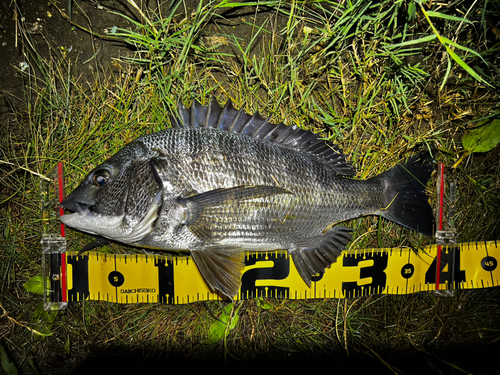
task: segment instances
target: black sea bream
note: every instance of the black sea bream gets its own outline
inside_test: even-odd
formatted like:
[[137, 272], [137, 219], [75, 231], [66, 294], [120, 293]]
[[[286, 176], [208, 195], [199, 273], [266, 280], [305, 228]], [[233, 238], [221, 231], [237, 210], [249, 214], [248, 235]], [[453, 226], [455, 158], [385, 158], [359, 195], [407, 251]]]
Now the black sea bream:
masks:
[[337, 224], [344, 221], [366, 215], [378, 215], [426, 235], [433, 234], [434, 217], [425, 192], [425, 187], [433, 169], [433, 162], [428, 152], [409, 158], [407, 162], [375, 177], [362, 181], [340, 176], [354, 176], [356, 171], [336, 146], [307, 131], [281, 123], [277, 125], [268, 122], [258, 114], [250, 115], [235, 109], [229, 101], [223, 108], [215, 100], [207, 107], [195, 102], [190, 109], [179, 104], [179, 118], [172, 120], [172, 128], [140, 137], [127, 145], [102, 164], [95, 168], [61, 205], [73, 213], [61, 216], [62, 222], [70, 227], [115, 241], [152, 249], [189, 251], [209, 287], [232, 298], [238, 293], [243, 265], [242, 260], [244, 251], [288, 250], [302, 279], [310, 286], [312, 276], [323, 271], [333, 263], [351, 239], [351, 229]]

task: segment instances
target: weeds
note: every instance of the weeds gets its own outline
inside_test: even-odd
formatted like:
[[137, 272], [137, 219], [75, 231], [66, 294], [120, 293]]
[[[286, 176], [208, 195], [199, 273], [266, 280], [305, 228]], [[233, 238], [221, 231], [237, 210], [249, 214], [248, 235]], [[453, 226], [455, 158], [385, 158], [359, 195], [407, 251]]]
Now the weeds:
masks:
[[[270, 1], [240, 3], [229, 1], [197, 2], [190, 12], [184, 12], [185, 4], [177, 1], [171, 8], [151, 9], [128, 0], [134, 15], [114, 14], [130, 23], [127, 28], [104, 25], [110, 38], [121, 39], [134, 49], [127, 56], [115, 56], [120, 72], [105, 77], [96, 74], [89, 88], [75, 78], [75, 57], [54, 45], [50, 57], [40, 55], [24, 24], [19, 23], [28, 69], [20, 73], [26, 87], [25, 108], [11, 108], [15, 126], [7, 129], [1, 148], [0, 222], [2, 227], [0, 249], [1, 296], [0, 335], [6, 364], [34, 373], [72, 355], [78, 363], [91, 354], [103, 351], [147, 351], [153, 356], [205, 358], [227, 352], [228, 358], [251, 359], [261, 356], [284, 359], [287, 353], [355, 354], [367, 350], [378, 362], [391, 352], [492, 342], [499, 337], [498, 290], [460, 291], [453, 299], [440, 299], [430, 294], [364, 297], [354, 300], [278, 301], [246, 301], [237, 307], [238, 321], [234, 326], [216, 327], [224, 342], [207, 347], [199, 344], [209, 336], [211, 324], [223, 315], [227, 324], [229, 308], [214, 302], [175, 306], [149, 305], [116, 305], [92, 301], [74, 305], [57, 316], [50, 330], [54, 335], [35, 340], [35, 309], [40, 301], [21, 286], [39, 271], [40, 215], [38, 181], [60, 161], [65, 162], [67, 190], [71, 191], [89, 170], [139, 135], [166, 128], [177, 101], [233, 100], [236, 107], [265, 114], [273, 120], [310, 129], [341, 145], [359, 170], [356, 179], [374, 176], [422, 148], [439, 148], [439, 160], [457, 168], [452, 171], [459, 184], [456, 222], [461, 241], [498, 240], [499, 173], [498, 146], [485, 153], [468, 153], [457, 163], [463, 135], [478, 121], [497, 121], [498, 109], [498, 60], [498, 6], [497, 2], [466, 4], [387, 0], [377, 3], [365, 1], [290, 2]], [[420, 246], [429, 240], [375, 217], [353, 220], [356, 233], [353, 248], [403, 246]], [[92, 237], [69, 230], [70, 249], [75, 250], [90, 242]], [[73, 9], [72, 23], [98, 36]], [[112, 244], [112, 252], [130, 252], [139, 250]], [[32, 365], [26, 358], [33, 356], [39, 365]]]

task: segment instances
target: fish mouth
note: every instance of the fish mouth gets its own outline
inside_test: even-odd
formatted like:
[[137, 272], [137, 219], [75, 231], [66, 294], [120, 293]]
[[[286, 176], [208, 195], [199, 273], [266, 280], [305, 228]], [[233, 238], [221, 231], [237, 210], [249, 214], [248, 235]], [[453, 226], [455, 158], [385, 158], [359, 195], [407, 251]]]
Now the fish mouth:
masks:
[[67, 200], [63, 200], [60, 204], [60, 206], [67, 209], [72, 213], [77, 213], [82, 214], [86, 213], [90, 205], [75, 201], [66, 199]]
[[123, 226], [123, 222], [125, 214], [114, 216], [106, 216], [96, 215], [89, 210], [92, 205], [87, 204], [68, 199], [62, 201], [60, 205], [71, 212], [60, 217], [61, 222], [66, 225], [73, 228], [90, 234], [103, 236], [103, 237], [125, 243], [133, 243], [142, 239], [153, 231], [156, 225], [162, 206], [162, 191], [160, 190], [153, 199], [146, 214], [135, 226], [128, 228]]
[[[89, 210], [90, 205], [79, 202], [69, 199], [64, 199], [60, 204], [61, 207], [66, 209], [69, 212], [60, 216], [61, 222], [66, 225], [72, 227], [77, 227], [77, 224], [81, 218], [88, 216]], [[87, 230], [87, 233], [95, 234], [96, 233]]]

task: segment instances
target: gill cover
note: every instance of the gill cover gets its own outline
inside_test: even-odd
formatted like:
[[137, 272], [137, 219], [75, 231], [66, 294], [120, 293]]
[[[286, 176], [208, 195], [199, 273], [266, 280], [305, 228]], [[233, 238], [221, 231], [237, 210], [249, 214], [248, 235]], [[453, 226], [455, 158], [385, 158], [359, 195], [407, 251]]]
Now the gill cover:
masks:
[[129, 158], [135, 154], [126, 148], [142, 148], [133, 142], [92, 171], [76, 189], [60, 205], [74, 212], [62, 216], [61, 221], [68, 226], [88, 233], [95, 234], [117, 241], [127, 243], [133, 243], [140, 240], [153, 231], [162, 203], [162, 195], [159, 185], [155, 180], [148, 159], [143, 157], [134, 160]]

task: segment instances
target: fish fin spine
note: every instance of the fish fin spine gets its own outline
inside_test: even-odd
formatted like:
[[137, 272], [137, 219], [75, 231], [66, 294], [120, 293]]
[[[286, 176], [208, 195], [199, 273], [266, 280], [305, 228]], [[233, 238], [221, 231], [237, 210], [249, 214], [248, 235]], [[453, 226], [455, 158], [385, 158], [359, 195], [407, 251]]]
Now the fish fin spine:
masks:
[[340, 226], [336, 226], [318, 239], [313, 239], [309, 247], [305, 246], [290, 250], [293, 261], [298, 272], [306, 284], [310, 287], [312, 277], [317, 274], [324, 272], [326, 268], [328, 268], [335, 262], [352, 238], [352, 228]]
[[230, 99], [222, 108], [214, 98], [208, 106], [204, 106], [195, 100], [190, 108], [186, 108], [179, 100], [178, 105], [179, 119], [175, 126], [193, 127], [191, 128], [205, 127], [214, 128], [232, 133], [239, 134], [266, 141], [283, 145], [317, 160], [324, 164], [336, 174], [351, 176], [355, 175], [357, 171], [342, 152], [339, 147], [323, 139], [318, 135], [297, 127], [288, 126], [283, 123], [273, 124], [264, 118], [257, 112], [251, 116], [242, 109], [236, 110]]

